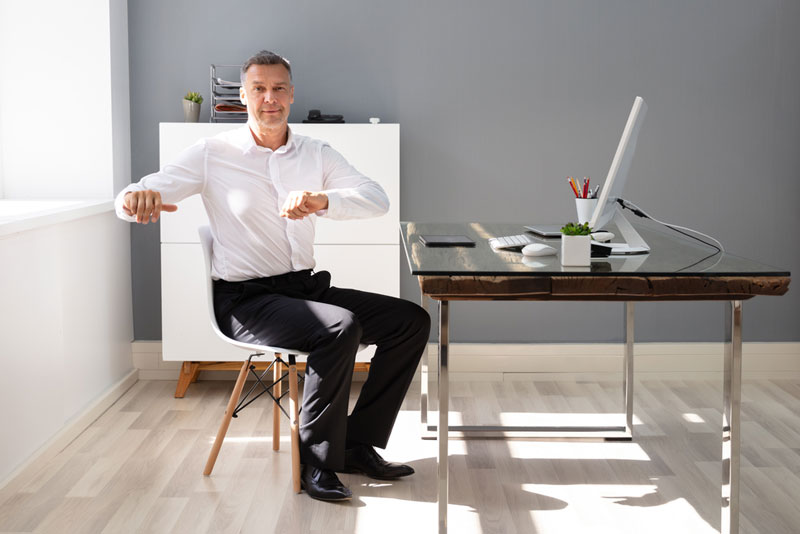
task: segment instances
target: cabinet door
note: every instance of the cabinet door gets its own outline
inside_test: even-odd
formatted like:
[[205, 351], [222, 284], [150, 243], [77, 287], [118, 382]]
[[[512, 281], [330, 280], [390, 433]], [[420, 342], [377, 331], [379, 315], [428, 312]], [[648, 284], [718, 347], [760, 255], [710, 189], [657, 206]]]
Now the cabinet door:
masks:
[[244, 361], [249, 355], [247, 351], [234, 347], [220, 339], [213, 331], [210, 325], [204, 275], [204, 262], [200, 244], [161, 244], [162, 286], [162, 352], [164, 361]]
[[297, 126], [314, 126], [308, 129], [293, 127], [298, 133], [325, 140], [345, 157], [357, 170], [380, 184], [384, 189], [390, 201], [389, 211], [384, 215], [375, 219], [339, 221], [331, 220], [322, 217], [317, 219], [316, 230], [316, 242], [322, 244], [361, 244], [365, 243], [384, 244], [399, 244], [399, 124], [376, 125], [366, 124], [334, 125], [303, 125]]
[[314, 253], [317, 264], [315, 271], [326, 270], [331, 272], [333, 285], [338, 287], [351, 288], [393, 296], [399, 298], [399, 287], [400, 245], [322, 245], [316, 244], [314, 248]]
[[[162, 244], [162, 293], [163, 357], [165, 361], [240, 361], [247, 358], [249, 352], [231, 346], [216, 336], [210, 326], [205, 287], [204, 266], [200, 244], [188, 243], [184, 244]], [[399, 296], [399, 245], [317, 245], [314, 250], [318, 261], [317, 270], [331, 271], [333, 284], [342, 287], [350, 287], [395, 296]], [[357, 361], [368, 361], [374, 352], [374, 348], [368, 348], [357, 355]]]
[[[338, 287], [349, 288], [399, 297], [400, 245], [315, 245], [316, 271], [325, 270], [331, 272], [331, 284]], [[375, 346], [370, 346], [357, 354], [356, 362], [368, 362], [374, 354]]]

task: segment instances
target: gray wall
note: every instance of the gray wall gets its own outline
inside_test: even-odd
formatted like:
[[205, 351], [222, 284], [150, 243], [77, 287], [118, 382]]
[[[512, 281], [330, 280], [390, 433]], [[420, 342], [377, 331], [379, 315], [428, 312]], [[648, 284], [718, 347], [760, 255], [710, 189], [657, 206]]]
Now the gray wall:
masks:
[[[343, 0], [332, 2], [242, 0], [238, 2], [137, 0], [129, 2], [132, 173], [135, 180], [158, 169], [158, 122], [182, 120], [180, 99], [187, 90], [198, 90], [208, 99], [208, 63], [239, 63], [261, 47], [275, 50], [292, 60], [296, 89], [291, 121], [300, 121], [311, 107], [345, 115], [347, 122], [365, 122], [372, 116], [401, 124], [401, 219], [433, 221], [563, 221], [575, 211], [564, 176], [589, 176], [602, 183], [634, 97], [643, 95], [649, 107], [625, 196], [658, 218], [703, 230], [721, 240], [729, 251], [797, 272], [800, 262], [798, 239], [791, 234], [800, 226], [800, 149], [800, 3], [793, 0], [617, 1], [433, 1]], [[604, 303], [456, 303], [452, 310], [454, 341], [621, 341], [622, 304]], [[722, 303], [662, 303], [637, 305], [637, 341], [715, 341], [722, 337]], [[158, 226], [132, 227], [135, 338], [161, 339]], [[759, 297], [744, 304], [746, 341], [799, 341], [800, 300], [795, 289], [783, 297]], [[417, 286], [403, 259], [402, 296], [419, 301]], [[201, 120], [208, 120], [207, 103]]]

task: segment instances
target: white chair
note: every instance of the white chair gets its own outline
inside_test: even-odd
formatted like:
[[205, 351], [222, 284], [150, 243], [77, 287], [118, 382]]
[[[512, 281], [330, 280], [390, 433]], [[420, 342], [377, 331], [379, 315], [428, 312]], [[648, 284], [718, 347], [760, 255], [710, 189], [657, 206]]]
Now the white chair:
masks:
[[[279, 450], [280, 442], [281, 380], [285, 377], [282, 370], [283, 364], [288, 366], [290, 410], [287, 414], [290, 420], [291, 440], [291, 454], [293, 487], [296, 492], [300, 492], [299, 428], [298, 387], [296, 356], [307, 356], [308, 353], [299, 350], [240, 342], [225, 335], [218, 326], [214, 310], [211, 270], [213, 240], [209, 226], [203, 226], [198, 229], [205, 262], [206, 290], [209, 316], [213, 330], [224, 341], [233, 345], [254, 352], [243, 364], [241, 368], [205, 467], [204, 475], [209, 476], [212, 471], [232, 417], [244, 406], [237, 406], [248, 372], [253, 367], [251, 358], [273, 353], [273, 362], [260, 377], [252, 370], [264, 390], [255, 397], [267, 392], [274, 401], [273, 412], [273, 450]], [[273, 372], [273, 383], [268, 386], [261, 381], [271, 368]], [[282, 361], [281, 354], [288, 354], [288, 362]], [[244, 398], [255, 389], [255, 384]]]
[[[280, 447], [280, 413], [283, 409], [280, 404], [280, 400], [283, 396], [281, 392], [281, 382], [288, 374], [290, 407], [288, 413], [284, 411], [290, 420], [292, 474], [294, 492], [301, 492], [300, 480], [299, 431], [298, 380], [296, 364], [296, 356], [308, 356], [307, 352], [294, 349], [277, 347], [240, 342], [225, 335], [217, 324], [213, 300], [213, 281], [211, 277], [213, 239], [209, 226], [200, 226], [198, 230], [201, 247], [203, 251], [206, 282], [206, 293], [209, 319], [213, 330], [222, 340], [233, 345], [253, 352], [248, 359], [244, 361], [241, 368], [205, 467], [204, 475], [210, 475], [214, 466], [232, 417], [241, 409], [266, 392], [273, 400], [273, 450], [278, 451]], [[273, 361], [260, 377], [255, 371], [251, 361], [253, 357], [259, 357], [269, 353], [273, 353]], [[248, 372], [252, 368], [258, 383], [239, 401]], [[257, 384], [261, 384], [263, 391], [257, 394], [250, 402], [244, 403], [250, 393], [256, 388]], [[271, 368], [273, 372], [273, 382], [268, 386], [261, 380]], [[288, 355], [288, 363], [281, 358], [282, 353]], [[365, 349], [368, 345], [360, 344], [358, 351]], [[285, 364], [288, 368], [288, 373], [284, 374], [282, 369]]]

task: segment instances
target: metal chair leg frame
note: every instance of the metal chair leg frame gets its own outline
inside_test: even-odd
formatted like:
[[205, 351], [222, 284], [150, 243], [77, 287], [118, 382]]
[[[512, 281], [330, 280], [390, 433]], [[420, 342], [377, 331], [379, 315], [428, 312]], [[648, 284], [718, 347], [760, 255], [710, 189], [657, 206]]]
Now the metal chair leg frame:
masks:
[[[285, 377], [281, 377], [277, 380], [267, 385], [263, 379], [269, 371], [274, 369], [279, 363], [284, 363], [279, 354], [276, 353], [276, 356], [272, 363], [259, 375], [255, 370], [255, 366], [251, 364], [249, 369], [255, 380], [255, 382], [240, 400], [234, 412], [233, 417], [237, 417], [238, 413], [257, 399], [264, 394], [268, 394], [276, 404], [281, 399], [272, 393], [273, 388]], [[253, 392], [260, 384], [262, 390], [256, 394], [249, 400], [248, 399]], [[259, 356], [263, 354], [257, 354], [253, 356]], [[288, 415], [284, 410], [284, 414]]]
[[[249, 369], [255, 378], [255, 382], [247, 392], [241, 398], [232, 416], [234, 418], [238, 417], [238, 413], [251, 404], [262, 395], [267, 394], [275, 403], [277, 409], [283, 412], [287, 419], [291, 419], [290, 415], [279, 402], [289, 393], [287, 392], [280, 393], [280, 382], [285, 378], [289, 376], [288, 372], [284, 373], [267, 386], [263, 379], [269, 371], [284, 365], [288, 368], [288, 364], [276, 352], [276, 358], [260, 375], [255, 372], [255, 366], [251, 364]], [[250, 396], [259, 385], [263, 388], [260, 392], [248, 400]], [[304, 378], [303, 374], [298, 372], [297, 375], [299, 382], [303, 382]], [[273, 394], [273, 388], [277, 388], [276, 394]]]

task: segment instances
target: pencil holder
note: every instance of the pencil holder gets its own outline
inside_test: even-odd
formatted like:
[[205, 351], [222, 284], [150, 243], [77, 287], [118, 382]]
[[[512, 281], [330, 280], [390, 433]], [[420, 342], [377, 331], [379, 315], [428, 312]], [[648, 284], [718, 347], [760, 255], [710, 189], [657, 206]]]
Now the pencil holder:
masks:
[[597, 198], [575, 198], [578, 222], [582, 224], [590, 221], [597, 205]]
[[591, 240], [591, 236], [587, 235], [562, 235], [561, 240], [561, 253], [560, 258], [562, 266], [581, 267], [590, 266]]

